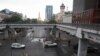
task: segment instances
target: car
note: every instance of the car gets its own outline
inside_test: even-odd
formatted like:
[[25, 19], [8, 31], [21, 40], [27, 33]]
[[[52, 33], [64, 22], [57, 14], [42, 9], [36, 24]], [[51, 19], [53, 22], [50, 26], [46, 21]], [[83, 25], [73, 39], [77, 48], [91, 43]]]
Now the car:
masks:
[[24, 44], [16, 43], [12, 43], [11, 46], [12, 49], [18, 49], [23, 48], [24, 50], [25, 46]]
[[45, 41], [43, 44], [44, 49], [45, 48], [50, 47], [56, 47], [57, 45], [58, 44], [51, 41]]

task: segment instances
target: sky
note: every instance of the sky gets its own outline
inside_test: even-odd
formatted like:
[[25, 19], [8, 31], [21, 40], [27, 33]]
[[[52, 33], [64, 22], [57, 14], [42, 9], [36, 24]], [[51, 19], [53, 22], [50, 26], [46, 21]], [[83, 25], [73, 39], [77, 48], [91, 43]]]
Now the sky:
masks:
[[[53, 13], [55, 14], [60, 12], [60, 7], [59, 7], [63, 2], [65, 5], [65, 7], [68, 7], [69, 12], [70, 11], [72, 11], [73, 7], [72, 9], [73, 5], [73, 0], [0, 0], [0, 10], [5, 9], [5, 8], [10, 10], [13, 11], [21, 13], [24, 15], [25, 15], [29, 18], [38, 18], [39, 13], [40, 11], [40, 15], [43, 21], [44, 18], [45, 20], [45, 9], [46, 5], [52, 5], [53, 7]], [[68, 8], [65, 8], [65, 12], [67, 9]]]

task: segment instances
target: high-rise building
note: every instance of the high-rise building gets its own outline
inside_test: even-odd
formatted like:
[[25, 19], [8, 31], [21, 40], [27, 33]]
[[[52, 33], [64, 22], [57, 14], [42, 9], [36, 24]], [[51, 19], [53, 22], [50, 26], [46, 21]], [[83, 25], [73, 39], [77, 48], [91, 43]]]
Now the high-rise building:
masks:
[[45, 17], [46, 21], [48, 21], [52, 18], [53, 14], [53, 6], [52, 5], [48, 5], [46, 6]]

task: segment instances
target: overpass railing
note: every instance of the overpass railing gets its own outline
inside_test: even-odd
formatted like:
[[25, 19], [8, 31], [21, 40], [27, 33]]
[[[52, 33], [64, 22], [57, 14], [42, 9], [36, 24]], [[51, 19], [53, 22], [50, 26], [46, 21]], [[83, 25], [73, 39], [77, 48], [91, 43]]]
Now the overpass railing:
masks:
[[89, 29], [98, 30], [100, 30], [100, 24], [81, 24], [69, 23], [60, 23], [57, 25], [65, 25], [69, 26], [78, 27]]
[[83, 28], [96, 30], [100, 30], [100, 24], [81, 24], [69, 23], [59, 23], [57, 24], [0, 24], [0, 26], [4, 26], [8, 25], [13, 26], [49, 26], [60, 25], [64, 25], [68, 26], [79, 27]]

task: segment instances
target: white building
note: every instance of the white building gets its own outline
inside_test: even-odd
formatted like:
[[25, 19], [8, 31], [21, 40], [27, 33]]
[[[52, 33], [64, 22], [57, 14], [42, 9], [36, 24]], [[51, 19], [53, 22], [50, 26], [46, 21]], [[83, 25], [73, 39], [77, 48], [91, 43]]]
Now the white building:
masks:
[[65, 14], [65, 5], [62, 3], [60, 7], [60, 12], [55, 15], [55, 19], [58, 23], [62, 23], [63, 19], [63, 17]]
[[66, 13], [68, 14], [64, 13], [66, 14], [63, 16], [63, 23], [72, 23], [72, 13]]

